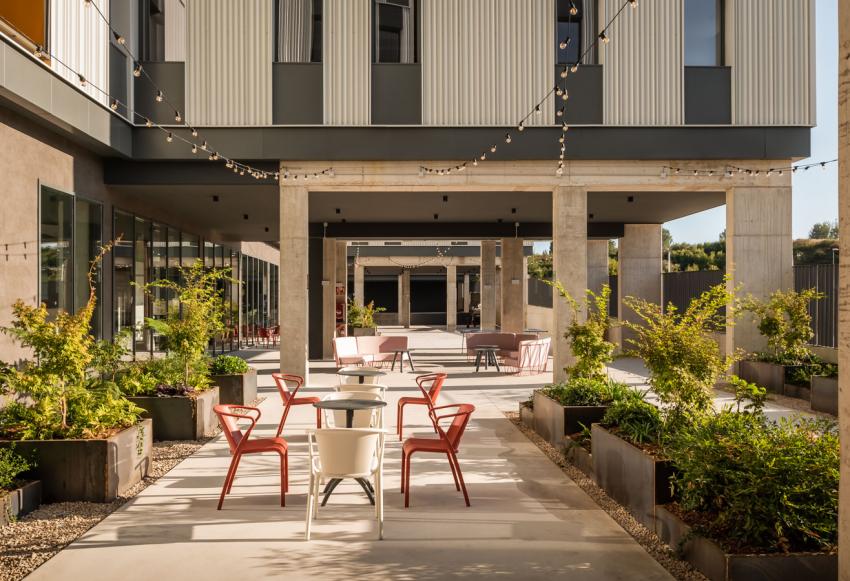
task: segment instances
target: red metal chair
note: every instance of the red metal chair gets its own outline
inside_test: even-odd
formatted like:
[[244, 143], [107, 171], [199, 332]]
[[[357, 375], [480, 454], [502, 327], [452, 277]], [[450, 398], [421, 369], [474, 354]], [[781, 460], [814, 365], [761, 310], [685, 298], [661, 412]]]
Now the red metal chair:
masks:
[[[285, 506], [285, 494], [288, 490], [288, 446], [286, 441], [280, 437], [250, 439], [251, 433], [256, 426], [261, 414], [259, 408], [247, 406], [218, 404], [214, 407], [214, 411], [217, 416], [228, 443], [232, 458], [223, 486], [217, 510], [221, 510], [225, 496], [231, 492], [236, 472], [242, 456], [248, 454], [270, 452], [279, 453], [281, 460], [281, 506]], [[238, 425], [238, 420], [249, 420], [251, 424], [244, 432]]]
[[[439, 453], [447, 456], [457, 490], [462, 490], [467, 507], [471, 505], [457, 457], [461, 440], [475, 407], [470, 404], [452, 404], [444, 406], [434, 407], [429, 410], [429, 414], [440, 438], [410, 438], [404, 441], [402, 452], [402, 471], [401, 490], [405, 495], [405, 508], [409, 507], [410, 487], [410, 463], [412, 455], [417, 452]], [[447, 431], [440, 426], [439, 421], [449, 418], [453, 419]], [[436, 414], [440, 410], [448, 410], [455, 409], [455, 413]]]
[[403, 423], [403, 413], [405, 405], [427, 405], [430, 411], [435, 404], [447, 375], [444, 373], [434, 373], [416, 377], [416, 381], [418, 386], [423, 395], [422, 397], [409, 396], [400, 398], [397, 407], [397, 434], [400, 440], [402, 439]]
[[[296, 405], [311, 405], [322, 400], [318, 397], [296, 397], [298, 391], [302, 386], [304, 382], [303, 377], [289, 374], [273, 373], [272, 376], [275, 382], [280, 395], [284, 404], [284, 409], [276, 434], [279, 437], [285, 425], [291, 406]], [[321, 428], [321, 421], [322, 411], [316, 407], [316, 424], [317, 428]], [[295, 383], [294, 389], [290, 391], [288, 383]]]

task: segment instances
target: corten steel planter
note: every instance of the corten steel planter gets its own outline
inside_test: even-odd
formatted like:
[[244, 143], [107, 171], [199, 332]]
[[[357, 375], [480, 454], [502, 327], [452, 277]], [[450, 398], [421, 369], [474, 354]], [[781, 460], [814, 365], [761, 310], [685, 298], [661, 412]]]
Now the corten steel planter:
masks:
[[665, 507], [659, 506], [656, 510], [656, 534], [673, 549], [681, 552], [682, 557], [712, 581], [798, 581], [807, 580], [830, 581], [838, 579], [837, 555], [822, 553], [765, 554], [758, 555], [728, 554], [718, 544], [709, 539], [691, 534], [691, 527]]
[[760, 361], [743, 360], [739, 364], [739, 376], [745, 380], [765, 388], [768, 392], [783, 395], [785, 391], [786, 366], [778, 364]]
[[593, 469], [596, 482], [602, 488], [615, 500], [625, 507], [637, 520], [651, 530], [655, 528], [655, 513], [656, 505], [671, 502], [670, 479], [674, 471], [668, 461], [660, 460], [637, 447], [613, 434], [599, 424], [592, 424], [592, 445]]
[[811, 406], [813, 410], [838, 415], [838, 377], [819, 376], [814, 375], [811, 381]]
[[219, 404], [250, 405], [257, 399], [257, 370], [252, 368], [245, 374], [215, 375], [211, 376], [211, 380], [219, 389]]
[[377, 328], [369, 328], [355, 327], [351, 327], [352, 336], [356, 337], [363, 336], [377, 336]]
[[19, 487], [6, 493], [0, 492], [0, 526], [4, 526], [33, 511], [41, 504], [42, 494], [42, 488], [41, 481], [36, 480], [23, 484]]
[[43, 497], [46, 502], [73, 501], [110, 502], [127, 491], [147, 475], [150, 467], [153, 429], [151, 420], [145, 419], [134, 425], [104, 439], [39, 440], [0, 441], [0, 446], [15, 446], [16, 451], [24, 455], [34, 455], [37, 464], [30, 474], [41, 480]]
[[557, 401], [545, 395], [540, 391], [535, 391], [533, 395], [534, 407], [534, 431], [551, 444], [557, 447], [564, 446], [564, 436], [583, 431], [583, 426], [590, 427], [592, 423], [601, 421], [607, 410], [608, 406], [564, 406]]
[[534, 430], [534, 409], [523, 404], [525, 403], [519, 403], [519, 415], [521, 423], [530, 429]]
[[577, 442], [568, 437], [564, 439], [565, 448], [564, 453], [569, 461], [586, 475], [594, 479], [593, 455]]
[[197, 440], [214, 435], [218, 422], [212, 407], [219, 403], [219, 390], [217, 386], [191, 397], [185, 396], [168, 396], [164, 397], [148, 396], [136, 396], [127, 398], [145, 410], [144, 417], [153, 419], [153, 437], [154, 441], [177, 440]]

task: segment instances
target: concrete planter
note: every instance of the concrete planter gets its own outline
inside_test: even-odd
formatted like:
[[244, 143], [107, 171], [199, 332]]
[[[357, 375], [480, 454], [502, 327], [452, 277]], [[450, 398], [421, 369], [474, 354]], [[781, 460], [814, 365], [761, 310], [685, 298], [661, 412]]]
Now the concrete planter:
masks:
[[520, 402], [519, 407], [519, 415], [521, 423], [530, 429], [534, 429], [534, 409], [529, 407]]
[[38, 465], [31, 473], [41, 481], [44, 500], [48, 502], [73, 501], [110, 502], [138, 483], [147, 475], [151, 462], [151, 456], [153, 429], [151, 420], [146, 419], [107, 438], [84, 440], [36, 440], [0, 441], [0, 446], [15, 446], [16, 451], [24, 455], [34, 455]]
[[183, 396], [164, 397], [146, 396], [129, 397], [128, 399], [145, 410], [145, 417], [153, 419], [153, 437], [155, 441], [176, 440], [196, 440], [214, 435], [218, 422], [212, 407], [219, 403], [219, 390], [217, 386], [191, 397]]
[[377, 328], [352, 327], [350, 327], [352, 336], [356, 337], [365, 336], [377, 336]]
[[691, 528], [677, 516], [662, 506], [656, 508], [656, 534], [673, 549], [681, 551], [682, 557], [712, 581], [799, 581], [803, 579], [834, 580], [838, 578], [837, 555], [813, 553], [748, 555], [728, 554], [714, 541], [701, 537], [691, 535]]
[[592, 424], [592, 452], [595, 480], [611, 497], [622, 505], [640, 522], [651, 530], [655, 527], [655, 506], [672, 501], [669, 480], [673, 472], [670, 462], [658, 459], [613, 434], [598, 424]]
[[811, 387], [811, 406], [813, 410], [838, 415], [838, 377], [816, 376], [812, 376]]
[[41, 504], [42, 494], [42, 486], [40, 481], [36, 480], [24, 484], [18, 488], [8, 492], [8, 494], [0, 493], [0, 527], [4, 526], [33, 511]]
[[220, 375], [215, 375], [211, 376], [212, 382], [219, 387], [219, 404], [250, 405], [257, 399], [257, 371], [252, 368], [246, 374]]
[[739, 363], [739, 376], [746, 381], [756, 384], [767, 389], [768, 392], [783, 395], [785, 394], [785, 388], [786, 366], [768, 362], [744, 360]]
[[578, 443], [568, 437], [564, 439], [565, 445], [565, 449], [564, 453], [566, 458], [575, 466], [590, 478], [594, 479], [595, 477], [592, 454]]
[[564, 445], [564, 436], [582, 431], [584, 425], [588, 428], [592, 424], [601, 420], [607, 410], [607, 406], [565, 406], [545, 395], [540, 391], [535, 391], [533, 395], [534, 407], [534, 429], [536, 433], [553, 445], [559, 447]]

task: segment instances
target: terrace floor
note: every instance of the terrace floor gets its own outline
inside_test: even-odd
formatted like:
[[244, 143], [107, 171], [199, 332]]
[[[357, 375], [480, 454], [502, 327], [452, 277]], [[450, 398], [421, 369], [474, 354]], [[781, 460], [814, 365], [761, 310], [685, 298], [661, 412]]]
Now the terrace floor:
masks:
[[[389, 436], [385, 462], [385, 540], [379, 542], [372, 509], [356, 483], [342, 483], [314, 523], [312, 542], [303, 541], [307, 478], [306, 429], [316, 417], [311, 406], [293, 408], [284, 434], [290, 444], [290, 488], [286, 508], [279, 508], [278, 457], [270, 454], [245, 458], [222, 511], [215, 508], [230, 458], [223, 435], [216, 438], [34, 572], [29, 579], [123, 580], [162, 578], [214, 579], [247, 578], [327, 579], [442, 579], [455, 576], [542, 579], [568, 575], [570, 579], [629, 580], [671, 579], [668, 573], [512, 424], [502, 415], [528, 396], [532, 388], [551, 381], [551, 373], [526, 378], [489, 372], [476, 373], [460, 352], [461, 336], [423, 327], [406, 330], [386, 327], [385, 334], [407, 333], [419, 373], [445, 369], [450, 375], [440, 400], [444, 403], [472, 402], [477, 409], [461, 448], [460, 458], [473, 506], [465, 508], [461, 494], [455, 491], [446, 458], [422, 456], [413, 460], [411, 508], [405, 510], [399, 489], [400, 442]], [[269, 375], [278, 368], [277, 352], [257, 350], [245, 353], [259, 372], [262, 417], [257, 435], [273, 435], [283, 407]], [[395, 427], [395, 402], [400, 396], [418, 394], [412, 373], [392, 373], [382, 379], [389, 387], [386, 426]], [[316, 393], [329, 392], [336, 379], [332, 363], [313, 363], [310, 382]], [[411, 406], [405, 416], [406, 435], [431, 433], [424, 410]], [[639, 362], [620, 359], [611, 373], [637, 386], [644, 380]]]

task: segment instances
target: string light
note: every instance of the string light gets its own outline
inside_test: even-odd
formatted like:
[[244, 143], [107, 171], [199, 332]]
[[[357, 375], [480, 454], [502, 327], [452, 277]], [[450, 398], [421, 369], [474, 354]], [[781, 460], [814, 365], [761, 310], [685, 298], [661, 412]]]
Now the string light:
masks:
[[137, 63], [136, 63], [133, 70], [133, 76], [137, 78], [141, 77], [141, 71], [142, 73], [141, 65]]
[[175, 121], [176, 123], [180, 123], [182, 122], [182, 118], [180, 113], [179, 110], [176, 110], [175, 113]]
[[156, 102], [161, 102], [164, 100], [164, 96], [162, 91], [160, 90], [158, 90], [155, 98]]
[[167, 142], [170, 143], [173, 141], [173, 136], [172, 132], [167, 132], [166, 139]]
[[696, 177], [720, 177], [731, 178], [736, 174], [740, 175], [744, 174], [751, 177], [772, 177], [775, 175], [782, 176], [787, 172], [795, 173], [799, 170], [806, 171], [814, 167], [819, 167], [824, 171], [830, 165], [838, 162], [837, 158], [828, 160], [818, 161], [806, 164], [798, 164], [779, 167], [761, 168], [749, 168], [731, 165], [726, 166], [721, 170], [713, 168], [704, 169], [700, 168], [686, 168], [671, 166], [664, 166], [661, 174], [665, 177], [670, 173], [678, 176], [685, 172], [690, 175]]

